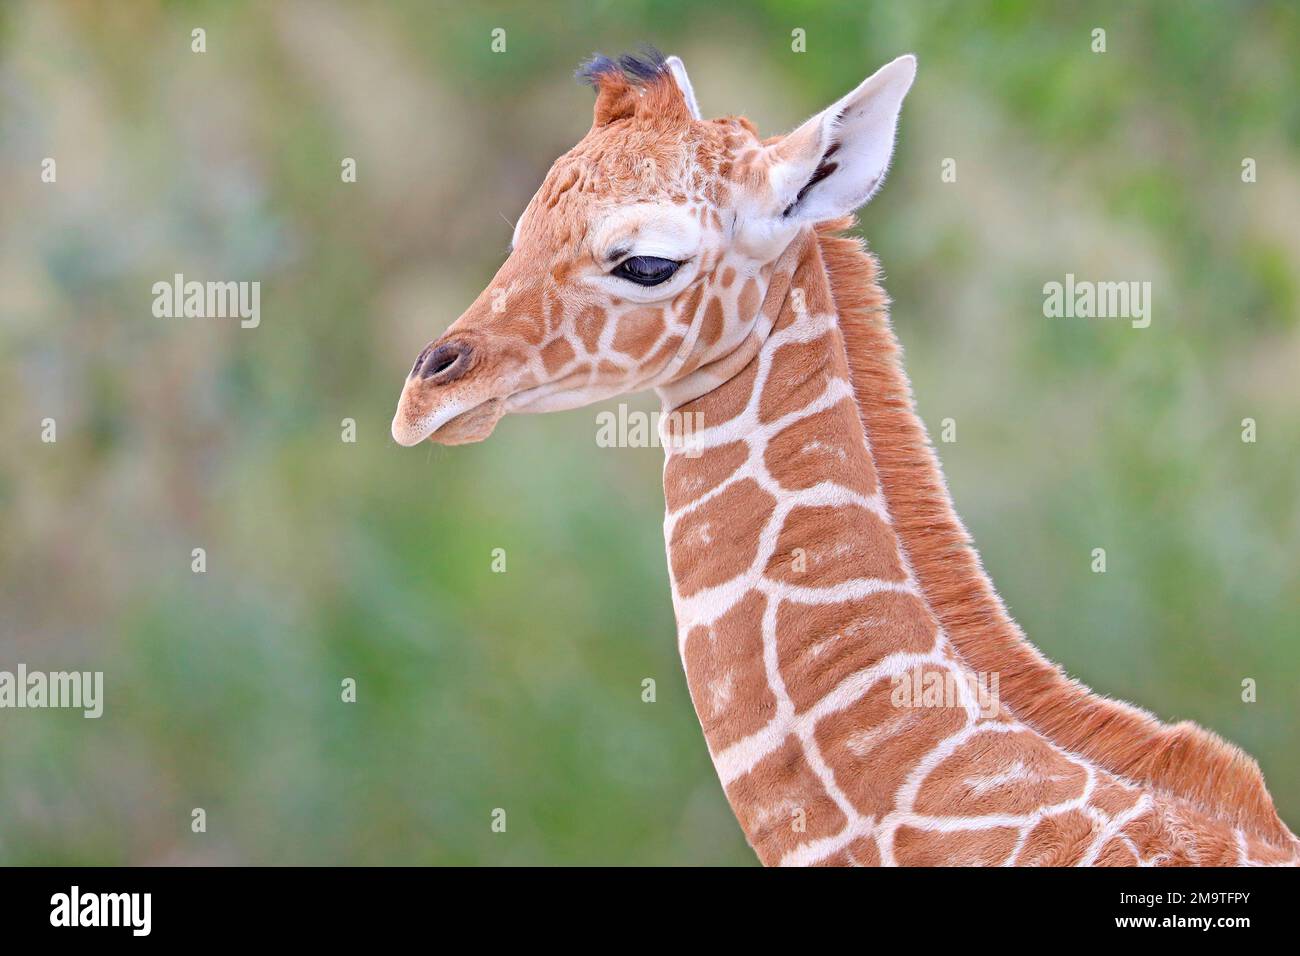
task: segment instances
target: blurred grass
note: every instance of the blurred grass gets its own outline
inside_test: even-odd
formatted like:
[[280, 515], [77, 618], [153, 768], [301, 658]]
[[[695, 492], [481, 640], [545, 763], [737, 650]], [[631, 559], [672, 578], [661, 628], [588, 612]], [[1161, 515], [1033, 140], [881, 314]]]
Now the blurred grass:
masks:
[[[1300, 12], [1293, 3], [1102, 3], [1083, 10], [1039, 3], [640, 2], [613, 4], [13, 3], [0, 14], [0, 513], [0, 667], [103, 669], [106, 716], [6, 711], [0, 715], [0, 861], [14, 863], [753, 863], [711, 768], [679, 669], [662, 549], [658, 451], [598, 449], [593, 410], [505, 421], [484, 446], [403, 451], [388, 439], [387, 426], [409, 359], [475, 296], [501, 261], [510, 227], [551, 161], [586, 131], [591, 93], [569, 80], [579, 59], [652, 42], [685, 58], [706, 113], [746, 113], [766, 134], [789, 128], [904, 50], [921, 58], [889, 184], [863, 215], [863, 229], [883, 261], [921, 412], [933, 431], [954, 416], [959, 440], [939, 447], [957, 504], [1011, 610], [1044, 651], [1102, 692], [1216, 729], [1258, 757], [1284, 817], [1300, 822], [1300, 683], [1299, 326]], [[150, 285], [173, 274], [261, 280], [263, 325], [152, 318]], [[1065, 275], [1154, 282], [1153, 325], [1043, 319], [1041, 285]], [[58, 186], [39, 183], [42, 157], [58, 158]], [[339, 183], [342, 157], [358, 159], [358, 183]], [[207, 29], [207, 54], [188, 52], [192, 27]], [[1107, 548], [1108, 573], [1089, 573], [1092, 548]], [[208, 833], [190, 834], [191, 808], [207, 809]], [[208, 573], [190, 573], [191, 548], [207, 549]], [[357, 704], [339, 703], [342, 678], [357, 679]], [[42, 418], [58, 420], [58, 443], [39, 442]], [[1259, 182], [1241, 183], [1242, 157], [1258, 160]], [[1238, 438], [1245, 416], [1260, 423], [1256, 445]], [[1240, 702], [1244, 677], [1259, 681], [1259, 702]], [[1094, 26], [1107, 28], [1107, 53], [1089, 51]], [[492, 28], [507, 29], [507, 53], [489, 51]], [[357, 444], [338, 440], [345, 417], [358, 421]], [[508, 573], [491, 574], [492, 549], [506, 549]], [[943, 158], [957, 159], [958, 182], [940, 182]], [[657, 680], [658, 702], [641, 703], [642, 678]], [[508, 811], [506, 834], [489, 830], [495, 807]], [[807, 31], [807, 53], [790, 52], [793, 28]]]

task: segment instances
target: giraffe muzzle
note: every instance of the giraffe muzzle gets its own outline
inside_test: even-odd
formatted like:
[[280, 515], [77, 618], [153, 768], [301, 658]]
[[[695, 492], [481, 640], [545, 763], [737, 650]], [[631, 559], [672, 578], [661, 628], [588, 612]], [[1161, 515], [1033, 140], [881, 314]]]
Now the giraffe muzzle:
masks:
[[461, 444], [485, 439], [506, 410], [505, 391], [500, 389], [499, 377], [495, 373], [492, 348], [472, 340], [470, 336], [457, 334], [447, 340], [430, 343], [420, 353], [407, 376], [392, 424], [392, 436], [400, 445], [409, 446], [428, 439], [441, 444]]

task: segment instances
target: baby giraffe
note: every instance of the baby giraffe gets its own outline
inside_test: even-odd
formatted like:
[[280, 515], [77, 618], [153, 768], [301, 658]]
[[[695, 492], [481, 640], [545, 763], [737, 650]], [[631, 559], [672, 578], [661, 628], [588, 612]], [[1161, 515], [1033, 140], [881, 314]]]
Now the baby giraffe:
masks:
[[881, 184], [893, 151], [897, 118], [917, 68], [913, 56], [900, 56], [790, 134], [762, 140], [744, 118], [703, 119], [681, 60], [652, 55], [588, 61], [579, 74], [597, 89], [592, 129], [552, 169], [518, 221], [509, 258], [470, 308], [420, 353], [405, 383], [391, 429], [396, 442], [457, 444], [485, 439], [506, 412], [560, 411], [651, 387], [660, 395], [669, 576], [687, 681], [719, 777], [747, 839], [766, 865], [1211, 865], [1298, 862], [1300, 843], [1279, 818], [1254, 760], [1194, 723], [1164, 724], [1143, 710], [1096, 695], [1043, 657], [1009, 618], [955, 513], [902, 369], [876, 262], [857, 239], [840, 237]]

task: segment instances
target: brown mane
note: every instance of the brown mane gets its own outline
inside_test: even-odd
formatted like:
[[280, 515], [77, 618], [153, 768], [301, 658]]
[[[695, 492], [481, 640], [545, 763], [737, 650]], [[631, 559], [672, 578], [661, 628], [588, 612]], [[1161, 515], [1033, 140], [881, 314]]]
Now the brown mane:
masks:
[[1256, 761], [1236, 747], [1192, 722], [1166, 724], [1139, 708], [1095, 694], [1041, 654], [1010, 617], [980, 563], [969, 535], [956, 515], [929, 437], [914, 408], [910, 385], [900, 365], [901, 350], [888, 319], [888, 298], [877, 281], [878, 265], [858, 237], [838, 235], [854, 225], [852, 218], [822, 224], [817, 231], [846, 344], [856, 400], [871, 443], [888, 507], [926, 599], [959, 653], [975, 672], [999, 672], [1002, 701], [1017, 718], [1061, 747], [1088, 758], [1107, 771], [1178, 798], [1260, 838], [1285, 844], [1293, 838], [1278, 816]]

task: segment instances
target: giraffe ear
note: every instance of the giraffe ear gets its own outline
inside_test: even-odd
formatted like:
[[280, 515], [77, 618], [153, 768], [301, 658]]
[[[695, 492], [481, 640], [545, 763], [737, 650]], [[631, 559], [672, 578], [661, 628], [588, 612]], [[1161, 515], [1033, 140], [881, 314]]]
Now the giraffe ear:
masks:
[[775, 195], [777, 215], [787, 221], [814, 223], [848, 215], [866, 203], [882, 182], [894, 148], [896, 126], [903, 99], [911, 86], [916, 72], [916, 58], [910, 54], [899, 57], [877, 71], [846, 96], [768, 148], [772, 157], [771, 184]]
[[670, 56], [665, 60], [665, 64], [668, 68], [682, 94], [687, 107], [694, 120], [701, 120], [701, 113], [693, 89], [682, 60], [676, 56]]

